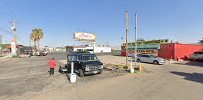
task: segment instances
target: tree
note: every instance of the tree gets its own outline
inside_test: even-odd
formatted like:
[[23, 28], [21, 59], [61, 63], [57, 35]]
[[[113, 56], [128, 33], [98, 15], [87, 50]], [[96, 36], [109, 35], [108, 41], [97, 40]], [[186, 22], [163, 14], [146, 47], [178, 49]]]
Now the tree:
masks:
[[73, 46], [66, 46], [65, 49], [66, 47], [66, 52], [72, 52], [73, 50]]
[[39, 51], [40, 47], [40, 45], [39, 41], [43, 38], [43, 34], [44, 34], [42, 30], [43, 29], [38, 28], [35, 28], [35, 30], [34, 28], [30, 34], [30, 38], [34, 43], [34, 47], [33, 45], [34, 49], [34, 52]]
[[146, 41], [142, 38], [138, 38], [140, 39], [137, 39], [137, 41]]

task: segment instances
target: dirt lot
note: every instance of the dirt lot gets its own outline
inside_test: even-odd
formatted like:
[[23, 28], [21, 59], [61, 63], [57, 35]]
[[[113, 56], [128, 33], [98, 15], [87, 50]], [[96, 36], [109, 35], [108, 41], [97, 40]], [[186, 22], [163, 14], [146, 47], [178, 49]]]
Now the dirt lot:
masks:
[[[78, 77], [76, 84], [70, 84], [68, 80], [66, 75], [62, 75], [56, 72], [56, 75], [50, 78], [48, 74], [48, 69], [47, 65], [48, 61], [51, 57], [55, 57], [57, 61], [57, 65], [63, 65], [66, 56], [62, 53], [55, 53], [45, 57], [17, 58], [0, 60], [0, 100], [57, 100], [55, 99], [62, 100], [116, 100], [201, 100], [203, 97], [203, 64], [199, 62], [185, 62], [174, 64], [157, 65], [149, 64], [144, 64], [145, 68], [145, 71], [141, 73], [130, 74], [128, 73], [120, 73], [109, 71], [104, 71], [104, 73], [97, 75], [80, 78]], [[99, 59], [105, 64], [124, 64], [125, 58], [117, 56], [105, 55], [98, 55]]]

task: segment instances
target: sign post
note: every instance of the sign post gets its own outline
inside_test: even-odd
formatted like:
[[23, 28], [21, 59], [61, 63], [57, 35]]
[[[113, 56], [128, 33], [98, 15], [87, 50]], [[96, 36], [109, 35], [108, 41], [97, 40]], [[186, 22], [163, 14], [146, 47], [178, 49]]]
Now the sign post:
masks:
[[74, 72], [74, 64], [75, 63], [71, 62], [71, 68], [70, 81], [71, 83], [75, 83], [76, 81], [76, 74]]

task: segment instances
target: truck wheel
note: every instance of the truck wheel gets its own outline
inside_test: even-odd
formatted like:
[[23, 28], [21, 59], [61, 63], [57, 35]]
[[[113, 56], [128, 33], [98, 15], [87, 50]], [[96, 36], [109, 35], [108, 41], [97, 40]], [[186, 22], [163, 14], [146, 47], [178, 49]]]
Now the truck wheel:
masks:
[[102, 69], [98, 74], [100, 74], [104, 71]]
[[84, 77], [84, 73], [80, 68], [79, 70], [79, 75], [80, 77]]
[[139, 59], [137, 59], [137, 62], [141, 63], [141, 60]]
[[159, 63], [159, 62], [155, 60], [155, 61], [152, 62], [156, 65], [160, 64]]

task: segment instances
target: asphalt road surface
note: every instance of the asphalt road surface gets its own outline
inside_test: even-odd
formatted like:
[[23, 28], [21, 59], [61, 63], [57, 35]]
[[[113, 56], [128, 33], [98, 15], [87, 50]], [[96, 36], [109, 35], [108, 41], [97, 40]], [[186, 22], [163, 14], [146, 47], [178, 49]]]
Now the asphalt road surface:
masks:
[[[34, 56], [30, 58], [14, 58], [4, 59], [0, 61], [0, 96], [0, 100], [2, 100], [1, 98], [6, 99], [12, 98], [11, 100], [14, 98], [11, 97], [16, 97], [26, 95], [31, 95], [36, 94], [43, 90], [43, 89], [47, 90], [51, 89], [69, 87], [67, 86], [71, 85], [69, 81], [67, 76], [64, 74], [60, 74], [57, 72], [58, 68], [55, 69], [55, 76], [51, 77], [49, 77], [48, 69], [49, 71], [48, 63], [49, 59], [53, 57], [56, 59], [57, 67], [60, 65], [63, 66], [65, 65], [61, 63], [58, 61], [66, 59], [66, 53], [60, 52], [56, 53], [52, 53], [47, 56]], [[77, 77], [77, 81], [78, 80], [77, 84], [80, 84], [85, 83], [89, 81], [94, 81], [103, 79], [107, 78], [116, 77], [122, 75], [124, 75], [124, 73], [117, 73], [106, 71], [99, 75], [88, 76], [84, 78]], [[52, 84], [56, 84], [54, 82], [55, 79], [59, 79], [57, 81], [57, 86], [52, 86]]]
[[[82, 78], [77, 78], [77, 84], [70, 84], [69, 80], [68, 80], [66, 75], [57, 73], [57, 70], [55, 70], [55, 76], [49, 78], [48, 69], [48, 62], [50, 58], [54, 57], [57, 61], [57, 65], [64, 65], [58, 61], [60, 60], [64, 60], [66, 57], [65, 53], [53, 53], [47, 56], [27, 58], [16, 58], [0, 60], [0, 100], [202, 100], [203, 96], [203, 64], [200, 62], [190, 62], [174, 64], [157, 65], [149, 64], [143, 64], [145, 68], [144, 72], [140, 73], [133, 74], [125, 73], [120, 73], [109, 71], [104, 71], [104, 73], [97, 75], [90, 76]], [[120, 57], [114, 58], [114, 56], [99, 55], [103, 59], [108, 59], [112, 61], [122, 58]]]

